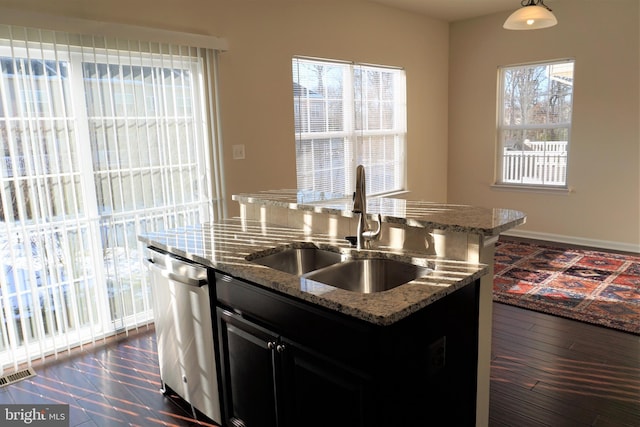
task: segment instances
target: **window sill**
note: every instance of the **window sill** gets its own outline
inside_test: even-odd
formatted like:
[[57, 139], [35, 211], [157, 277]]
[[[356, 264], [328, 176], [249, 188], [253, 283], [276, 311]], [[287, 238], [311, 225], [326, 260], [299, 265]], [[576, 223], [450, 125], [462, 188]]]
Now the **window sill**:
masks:
[[576, 191], [571, 187], [557, 187], [534, 185], [524, 185], [502, 184], [494, 184], [489, 187], [492, 189], [502, 191], [517, 191], [530, 192], [543, 193], [558, 194], [567, 195]]
[[394, 191], [386, 193], [379, 194], [371, 196], [369, 197], [376, 198], [402, 198], [410, 193], [406, 190], [396, 190], [398, 191]]

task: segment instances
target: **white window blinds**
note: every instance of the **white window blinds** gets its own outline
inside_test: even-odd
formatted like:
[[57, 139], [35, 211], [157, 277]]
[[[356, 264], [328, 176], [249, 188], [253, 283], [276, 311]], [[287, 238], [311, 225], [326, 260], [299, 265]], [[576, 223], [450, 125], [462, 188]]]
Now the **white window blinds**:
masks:
[[152, 320], [150, 292], [141, 263], [139, 233], [191, 225], [215, 218], [218, 213], [211, 183], [210, 147], [215, 146], [207, 120], [207, 102], [215, 52], [198, 48], [0, 25], [0, 137], [3, 151], [0, 166], [0, 261], [4, 273], [0, 277], [0, 370], [29, 361], [147, 323]]
[[346, 194], [353, 193], [356, 166], [360, 164], [365, 166], [367, 173], [367, 193], [380, 194], [401, 190], [405, 188], [406, 106], [405, 73], [402, 69], [305, 58], [293, 58], [293, 94], [295, 118], [297, 189]]

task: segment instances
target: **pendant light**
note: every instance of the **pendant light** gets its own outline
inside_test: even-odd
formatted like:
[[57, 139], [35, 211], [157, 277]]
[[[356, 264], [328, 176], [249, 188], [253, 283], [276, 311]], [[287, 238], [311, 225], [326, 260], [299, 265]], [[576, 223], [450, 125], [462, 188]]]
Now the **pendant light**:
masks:
[[510, 30], [525, 30], [547, 28], [557, 24], [557, 20], [550, 8], [545, 5], [543, 0], [522, 0], [521, 3], [522, 7], [511, 14], [504, 23], [503, 28]]

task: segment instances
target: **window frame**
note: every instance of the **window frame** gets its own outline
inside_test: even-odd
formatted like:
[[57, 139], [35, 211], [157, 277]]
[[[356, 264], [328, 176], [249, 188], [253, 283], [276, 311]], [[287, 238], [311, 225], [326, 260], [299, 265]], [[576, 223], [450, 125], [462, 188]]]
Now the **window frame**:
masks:
[[[331, 192], [342, 195], [351, 194], [355, 185], [355, 170], [358, 164], [365, 164], [362, 155], [367, 151], [362, 149], [369, 137], [391, 137], [393, 142], [386, 141], [381, 144], [393, 144], [394, 159], [385, 163], [395, 163], [400, 165], [393, 168], [393, 180], [397, 183], [394, 188], [388, 188], [376, 192], [373, 186], [367, 185], [367, 194], [377, 196], [402, 192], [406, 190], [407, 182], [407, 133], [406, 74], [403, 68], [399, 67], [302, 56], [292, 56], [292, 68], [296, 68], [296, 61], [341, 66], [345, 67], [342, 71], [342, 130], [310, 131], [311, 123], [310, 112], [305, 118], [306, 129], [298, 122], [302, 115], [300, 108], [300, 96], [296, 94], [296, 83], [310, 93], [310, 88], [300, 85], [297, 74], [293, 71], [292, 80], [294, 86], [293, 95], [296, 162], [297, 188], [301, 191], [321, 191], [313, 184], [313, 188], [302, 188], [300, 180], [299, 145], [305, 141], [313, 144], [314, 140], [323, 139], [331, 142], [334, 138], [343, 139], [344, 182], [339, 189], [332, 187]], [[367, 69], [382, 72], [386, 70], [396, 73], [393, 77], [393, 87], [394, 87], [392, 128], [366, 129], [367, 126], [359, 125], [356, 110], [357, 101], [355, 91], [356, 70], [363, 71]], [[372, 183], [375, 178], [375, 166], [367, 167], [367, 182]], [[314, 164], [313, 155], [309, 155], [307, 163]], [[313, 167], [307, 173], [313, 173]]]
[[[496, 157], [494, 181], [493, 186], [534, 190], [539, 189], [554, 191], [565, 191], [569, 189], [569, 151], [571, 144], [571, 133], [573, 121], [573, 107], [575, 72], [575, 59], [570, 57], [561, 59], [523, 63], [498, 67], [497, 119], [496, 128]], [[564, 84], [572, 88], [563, 96], [569, 96], [567, 120], [554, 123], [547, 122], [542, 124], [533, 123], [505, 124], [506, 97], [506, 72], [510, 70], [524, 69], [532, 70], [538, 67], [545, 67], [546, 78], [551, 81], [551, 68], [555, 66], [571, 66], [571, 79]], [[530, 141], [526, 138], [520, 144], [520, 153], [524, 154], [526, 145], [531, 144], [535, 147], [543, 143], [541, 151], [531, 151], [535, 156], [521, 156], [520, 163], [520, 180], [505, 178], [508, 173], [505, 169], [505, 164], [507, 144], [505, 144], [505, 133], [511, 131], [533, 132], [550, 131], [566, 131], [566, 141]], [[543, 168], [541, 173], [534, 173], [534, 178], [529, 178], [530, 182], [524, 176], [527, 166], [533, 161], [536, 169]], [[544, 175], [563, 175], [564, 181], [560, 182], [549, 179], [544, 180]], [[553, 142], [564, 142], [565, 151], [554, 151], [558, 145]], [[535, 153], [542, 153], [543, 160], [540, 161]], [[543, 176], [539, 183], [534, 179], [537, 175]], [[555, 169], [564, 169], [564, 172], [548, 172]], [[546, 89], [544, 95], [550, 95], [552, 90]], [[536, 160], [524, 160], [528, 158]], [[551, 145], [551, 149], [546, 148]]]

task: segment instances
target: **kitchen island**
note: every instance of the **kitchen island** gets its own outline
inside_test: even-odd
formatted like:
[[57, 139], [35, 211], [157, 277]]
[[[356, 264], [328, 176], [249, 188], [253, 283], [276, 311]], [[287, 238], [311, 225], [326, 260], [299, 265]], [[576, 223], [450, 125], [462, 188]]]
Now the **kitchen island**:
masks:
[[[251, 220], [232, 219], [221, 222], [148, 234], [139, 238], [150, 248], [209, 267], [211, 308], [215, 318], [214, 336], [220, 376], [223, 426], [287, 427], [342, 426], [380, 427], [392, 425], [427, 425], [445, 414], [456, 425], [474, 425], [475, 414], [479, 279], [488, 269], [483, 265], [442, 259], [406, 250], [355, 250], [344, 240], [321, 234], [308, 235], [298, 230]], [[366, 293], [351, 292], [258, 264], [255, 259], [292, 248], [314, 248], [335, 252], [347, 258], [390, 259], [423, 267], [428, 274], [384, 292]], [[190, 361], [177, 358], [174, 369], [182, 369]], [[193, 310], [193, 304], [176, 306], [176, 310]], [[203, 316], [194, 312], [194, 322]]]
[[[486, 426], [488, 421], [492, 320], [492, 293], [495, 244], [500, 234], [526, 222], [526, 215], [518, 210], [438, 203], [390, 197], [369, 198], [366, 211], [372, 216], [380, 214], [382, 218], [382, 234], [376, 246], [392, 250], [398, 248], [409, 249], [452, 261], [456, 260], [484, 264], [489, 269], [480, 281], [480, 310], [479, 317], [477, 411], [476, 426]], [[315, 192], [302, 192], [295, 190], [277, 190], [250, 194], [240, 194], [232, 197], [240, 203], [241, 218], [261, 220], [302, 229], [308, 234], [323, 231], [337, 237], [356, 234], [357, 217], [353, 212], [353, 198], [340, 195]]]
[[[242, 218], [141, 236], [141, 240], [148, 245], [204, 265], [215, 271], [218, 336], [222, 361], [222, 372], [228, 413], [254, 402], [257, 396], [238, 395], [238, 390], [248, 390], [251, 386], [242, 382], [232, 368], [233, 363], [245, 366], [240, 372], [251, 372], [262, 353], [254, 354], [246, 361], [246, 344], [260, 342], [270, 351], [261, 360], [274, 361], [285, 374], [266, 389], [296, 391], [293, 396], [309, 396], [306, 403], [332, 399], [318, 390], [334, 390], [337, 384], [346, 386], [331, 407], [340, 408], [340, 400], [353, 400], [338, 416], [371, 424], [373, 420], [356, 416], [364, 411], [390, 423], [400, 420], [426, 422], [426, 418], [414, 410], [421, 407], [453, 409], [462, 425], [485, 425], [488, 417], [488, 353], [490, 349], [490, 303], [493, 245], [499, 233], [524, 222], [524, 215], [516, 211], [371, 198], [367, 210], [372, 214], [381, 213], [383, 220], [383, 233], [372, 249], [357, 251], [343, 238], [355, 229], [348, 199], [334, 197], [309, 200], [307, 195], [284, 191], [234, 196], [241, 206]], [[336, 251], [346, 256], [389, 257], [428, 268], [430, 273], [388, 291], [364, 294], [340, 289], [269, 268], [254, 262], [257, 257], [295, 247], [312, 247]], [[317, 360], [331, 360], [329, 372], [340, 373], [316, 378], [339, 378], [335, 384], [318, 383], [311, 389], [287, 381], [294, 366], [306, 375], [318, 368]], [[286, 419], [305, 405], [298, 401], [275, 410], [282, 422], [273, 425], [288, 425]], [[407, 394], [405, 388], [418, 385], [411, 380], [423, 383], [425, 389], [416, 395]], [[321, 354], [310, 359], [308, 351], [303, 352], [305, 363], [296, 365], [301, 348]], [[267, 403], [259, 419], [265, 418], [274, 405]], [[241, 417], [230, 416], [230, 425], [242, 425]], [[450, 402], [459, 392], [460, 402]], [[489, 308], [483, 301], [489, 292]], [[321, 420], [339, 426], [331, 418]], [[290, 350], [284, 354], [276, 353], [285, 347]], [[357, 402], [371, 401], [359, 408]], [[403, 389], [394, 394], [388, 389]], [[400, 408], [415, 408], [404, 413]], [[331, 343], [340, 343], [338, 351]], [[289, 392], [286, 403], [293, 398]]]

